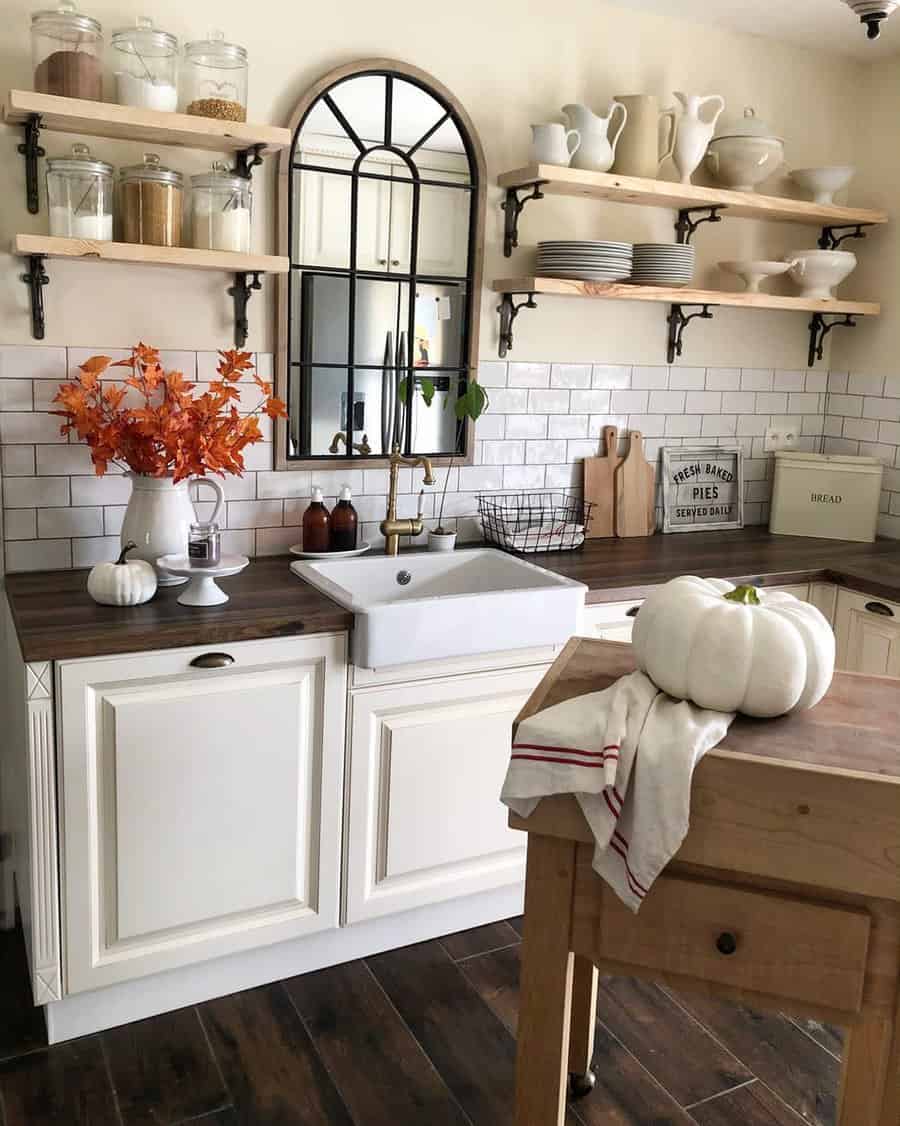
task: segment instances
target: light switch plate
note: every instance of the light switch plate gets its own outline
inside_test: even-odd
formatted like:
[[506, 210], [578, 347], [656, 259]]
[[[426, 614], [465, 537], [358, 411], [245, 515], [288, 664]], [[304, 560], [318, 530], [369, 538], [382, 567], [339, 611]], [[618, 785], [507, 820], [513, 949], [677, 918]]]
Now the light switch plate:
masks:
[[775, 426], [766, 428], [764, 440], [764, 448], [766, 452], [773, 452], [783, 450], [794, 450], [798, 448], [799, 442], [799, 429], [795, 427], [785, 427]]

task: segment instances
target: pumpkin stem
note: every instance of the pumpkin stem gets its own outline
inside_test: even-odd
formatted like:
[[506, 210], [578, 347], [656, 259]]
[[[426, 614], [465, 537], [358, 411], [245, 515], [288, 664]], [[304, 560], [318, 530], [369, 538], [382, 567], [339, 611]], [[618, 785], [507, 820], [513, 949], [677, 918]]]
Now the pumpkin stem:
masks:
[[745, 605], [760, 605], [760, 600], [757, 592], [757, 588], [751, 585], [739, 585], [733, 590], [724, 594], [723, 598], [730, 601]]
[[126, 554], [137, 547], [136, 542], [130, 541], [123, 546], [119, 555], [116, 561], [117, 566], [126, 563]]

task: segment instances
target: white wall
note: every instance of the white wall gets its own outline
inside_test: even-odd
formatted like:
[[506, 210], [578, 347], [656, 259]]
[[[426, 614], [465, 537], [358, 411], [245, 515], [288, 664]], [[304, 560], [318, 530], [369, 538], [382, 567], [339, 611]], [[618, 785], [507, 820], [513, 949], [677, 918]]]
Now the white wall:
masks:
[[[733, 114], [751, 103], [786, 140], [789, 162], [799, 165], [847, 160], [851, 156], [861, 67], [852, 61], [749, 36], [583, 0], [572, 0], [557, 11], [537, 2], [510, 6], [473, 0], [424, 8], [407, 0], [376, 4], [354, 0], [310, 8], [281, 0], [266, 0], [256, 7], [236, 0], [157, 0], [153, 18], [183, 39], [201, 37], [213, 26], [248, 46], [251, 57], [250, 116], [257, 121], [285, 122], [302, 91], [323, 72], [342, 62], [380, 54], [416, 63], [446, 83], [466, 105], [480, 133], [488, 159], [489, 178], [528, 161], [529, 123], [556, 118], [561, 105], [576, 100], [603, 107], [612, 94], [647, 90], [669, 100], [673, 89], [723, 93]], [[161, 347], [203, 349], [225, 346], [231, 337], [224, 276], [53, 262], [46, 297], [50, 344], [126, 346], [143, 336]], [[530, 360], [660, 363], [664, 358], [665, 308], [640, 308], [544, 298], [538, 312], [522, 314], [517, 323], [517, 354]], [[534, 241], [561, 233], [587, 237], [672, 238], [669, 212], [550, 199], [525, 211], [521, 248], [512, 262], [502, 259], [500, 192], [493, 187], [489, 194], [485, 279], [527, 270]], [[805, 362], [804, 318], [786, 314], [721, 311], [714, 322], [692, 327], [685, 363], [798, 368]], [[811, 230], [736, 221], [700, 233], [701, 281], [715, 283], [714, 261], [749, 253], [774, 254], [813, 243]], [[28, 87], [31, 81], [28, 29], [33, 0], [4, 0], [0, 8], [5, 33], [0, 55], [4, 83]], [[12, 150], [17, 132], [8, 138], [8, 158], [0, 163], [0, 247], [18, 230], [43, 231], [47, 216], [28, 217], [23, 205], [23, 166]], [[19, 266], [0, 254], [0, 344], [30, 341], [25, 287], [18, 280]], [[147, 9], [139, 0], [85, 0], [85, 8], [111, 31]], [[273, 167], [256, 182], [257, 249], [271, 251]], [[251, 301], [251, 347], [272, 351], [272, 296]], [[485, 290], [481, 357], [496, 358], [496, 298]], [[140, 146], [95, 141], [94, 150], [117, 165], [140, 158]], [[162, 159], [189, 174], [206, 167], [208, 156], [164, 149]], [[46, 133], [44, 142], [51, 154], [64, 151], [71, 138]]]

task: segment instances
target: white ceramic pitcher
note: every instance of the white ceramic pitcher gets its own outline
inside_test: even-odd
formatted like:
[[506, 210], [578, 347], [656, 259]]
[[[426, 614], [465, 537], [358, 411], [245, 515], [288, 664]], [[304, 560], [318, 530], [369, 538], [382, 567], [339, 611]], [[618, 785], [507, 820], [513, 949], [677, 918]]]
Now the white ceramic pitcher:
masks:
[[[682, 105], [683, 111], [678, 120], [674, 146], [671, 155], [683, 184], [689, 184], [693, 173], [699, 166], [703, 159], [719, 118], [725, 107], [725, 100], [721, 95], [716, 94], [704, 96], [674, 92], [674, 96]], [[706, 105], [711, 103], [718, 103], [718, 108], [711, 120], [704, 120], [701, 116], [701, 112]]]
[[[616, 147], [628, 117], [627, 108], [620, 102], [613, 100], [610, 104], [605, 117], [595, 114], [589, 107], [578, 104], [570, 104], [563, 107], [562, 111], [568, 119], [569, 126], [580, 133], [581, 143], [570, 162], [572, 167], [599, 172], [606, 172], [612, 167], [615, 157]], [[609, 130], [612, 117], [617, 109], [621, 111], [621, 122], [614, 136], [610, 139]]]
[[[130, 541], [137, 545], [130, 558], [142, 558], [153, 565], [158, 557], [169, 554], [187, 555], [190, 526], [197, 518], [189, 493], [190, 480], [186, 479], [175, 484], [171, 476], [155, 477], [131, 473], [132, 492], [124, 517], [120, 538], [123, 546]], [[217, 523], [224, 500], [224, 493], [221, 485], [211, 477], [198, 477], [191, 480], [212, 488], [216, 495], [216, 505], [209, 522]], [[186, 578], [172, 575], [157, 568], [159, 586], [171, 586], [187, 582]]]
[[[567, 129], [562, 124], [554, 123], [531, 125], [533, 154], [536, 162], [556, 165], [569, 166], [572, 157], [581, 145], [581, 138], [577, 129]], [[570, 144], [570, 138], [574, 138], [574, 144]]]

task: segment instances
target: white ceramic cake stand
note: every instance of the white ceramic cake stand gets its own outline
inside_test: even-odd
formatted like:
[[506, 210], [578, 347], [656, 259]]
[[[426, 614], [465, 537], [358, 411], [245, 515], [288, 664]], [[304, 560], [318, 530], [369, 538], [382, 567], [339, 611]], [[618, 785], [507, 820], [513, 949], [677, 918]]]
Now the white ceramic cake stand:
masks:
[[193, 565], [187, 555], [166, 555], [156, 559], [156, 565], [170, 573], [182, 576], [190, 580], [189, 584], [177, 599], [178, 603], [187, 606], [203, 607], [223, 604], [229, 600], [229, 596], [218, 587], [215, 580], [235, 575], [249, 565], [249, 558], [243, 555], [222, 555], [220, 563], [213, 567], [200, 567]]

